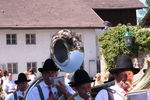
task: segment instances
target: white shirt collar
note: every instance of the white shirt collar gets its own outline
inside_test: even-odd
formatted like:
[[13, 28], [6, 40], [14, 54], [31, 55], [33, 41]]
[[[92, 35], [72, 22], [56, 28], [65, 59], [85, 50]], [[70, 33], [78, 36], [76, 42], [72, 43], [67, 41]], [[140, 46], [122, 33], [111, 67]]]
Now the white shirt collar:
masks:
[[115, 86], [111, 86], [112, 88], [113, 89], [121, 92], [125, 92], [121, 87], [120, 88], [118, 84], [113, 85]]
[[23, 95], [23, 91], [18, 90], [17, 92], [17, 96], [25, 97]]
[[[41, 81], [41, 86], [45, 88], [48, 88], [48, 85], [43, 81], [42, 83]], [[51, 85], [53, 89], [54, 88], [56, 87]]]
[[120, 88], [118, 84], [114, 84], [116, 85], [109, 87], [114, 90], [115, 90], [116, 93], [122, 95], [122, 96], [126, 95], [126, 91], [124, 91], [121, 87]]
[[48, 86], [44, 81], [40, 83], [42, 87], [43, 87], [47, 88]]
[[83, 98], [78, 95], [75, 97], [75, 100], [85, 100]]

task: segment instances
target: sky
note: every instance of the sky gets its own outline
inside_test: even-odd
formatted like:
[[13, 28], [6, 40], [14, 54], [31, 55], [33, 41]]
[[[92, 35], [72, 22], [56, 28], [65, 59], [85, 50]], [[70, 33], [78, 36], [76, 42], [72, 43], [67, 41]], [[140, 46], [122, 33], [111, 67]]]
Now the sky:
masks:
[[[139, 10], [137, 10], [137, 17], [144, 17], [144, 15], [140, 15], [139, 12]], [[145, 1], [147, 0], [138, 0], [145, 4]]]
[[139, 0], [144, 3], [145, 3], [145, 0]]

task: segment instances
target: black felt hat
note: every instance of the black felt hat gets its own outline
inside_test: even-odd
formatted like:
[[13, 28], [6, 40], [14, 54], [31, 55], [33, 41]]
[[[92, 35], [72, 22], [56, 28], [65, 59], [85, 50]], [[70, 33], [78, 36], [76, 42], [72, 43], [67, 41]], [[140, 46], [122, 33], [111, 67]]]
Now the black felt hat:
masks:
[[18, 76], [18, 80], [15, 81], [16, 84], [24, 82], [28, 82], [32, 80], [28, 80], [25, 74], [24, 73], [20, 73]]
[[116, 68], [110, 70], [108, 71], [112, 74], [117, 73], [124, 71], [130, 70], [133, 71], [134, 74], [136, 74], [141, 70], [139, 68], [135, 68], [134, 69], [133, 64], [130, 57], [126, 55], [125, 55], [118, 57], [116, 65]]
[[58, 71], [59, 69], [56, 65], [52, 59], [47, 59], [44, 63], [43, 68], [40, 68], [38, 69], [40, 73], [41, 71], [41, 73], [47, 71]]
[[85, 83], [92, 82], [96, 81], [95, 80], [91, 80], [87, 72], [84, 70], [78, 69], [80, 70], [77, 70], [74, 74], [72, 78], [72, 81], [69, 83], [71, 87], [74, 87], [79, 86]]

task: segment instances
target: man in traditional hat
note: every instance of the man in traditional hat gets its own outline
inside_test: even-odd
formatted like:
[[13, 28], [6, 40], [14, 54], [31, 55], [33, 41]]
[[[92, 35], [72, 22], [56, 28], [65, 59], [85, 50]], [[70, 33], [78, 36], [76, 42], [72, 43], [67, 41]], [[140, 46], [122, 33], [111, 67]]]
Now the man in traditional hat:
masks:
[[72, 81], [69, 83], [72, 88], [73, 86], [74, 90], [79, 94], [77, 95], [74, 97], [73, 96], [74, 100], [88, 100], [92, 99], [91, 94], [91, 82], [94, 82], [94, 80], [91, 80], [87, 72], [84, 70], [78, 69], [80, 70], [77, 70], [74, 74], [72, 78]]
[[135, 68], [134, 69], [133, 64], [129, 56], [125, 55], [118, 57], [116, 65], [116, 68], [109, 70], [110, 73], [114, 76], [115, 80], [115, 85], [105, 89], [103, 89], [100, 91], [99, 92], [96, 97], [95, 100], [123, 100], [125, 94], [127, 94], [130, 88], [133, 81], [133, 77], [135, 73], [136, 74], [141, 70], [137, 68]]
[[18, 80], [15, 81], [15, 84], [17, 84], [17, 90], [13, 93], [7, 95], [5, 99], [6, 100], [23, 100], [25, 95], [25, 92], [28, 86], [28, 83], [30, 80], [29, 81], [24, 73], [20, 73], [18, 76]]
[[59, 69], [56, 65], [52, 59], [47, 59], [44, 63], [43, 68], [40, 68], [38, 69], [41, 73], [44, 81], [41, 82], [35, 87], [30, 91], [29, 96], [25, 99], [30, 100], [59, 100], [59, 98], [63, 97], [62, 93], [63, 94], [67, 96], [69, 96], [72, 95], [68, 93], [66, 87], [62, 84], [60, 83], [59, 85], [55, 86], [52, 84], [51, 79], [52, 78], [57, 77], [57, 74]]

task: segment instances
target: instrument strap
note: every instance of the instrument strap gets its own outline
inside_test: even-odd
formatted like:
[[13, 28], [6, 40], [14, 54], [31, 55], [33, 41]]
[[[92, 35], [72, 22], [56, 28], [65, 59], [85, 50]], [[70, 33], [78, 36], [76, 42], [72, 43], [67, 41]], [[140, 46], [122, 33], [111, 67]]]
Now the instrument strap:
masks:
[[16, 92], [12, 93], [14, 94], [14, 100], [17, 100], [17, 93]]
[[38, 90], [40, 95], [41, 100], [44, 100], [44, 96], [41, 88], [40, 85], [37, 85]]
[[107, 89], [106, 87], [107, 93], [108, 91], [108, 96], [109, 100], [114, 100], [113, 92], [114, 94], [113, 90], [108, 87]]

